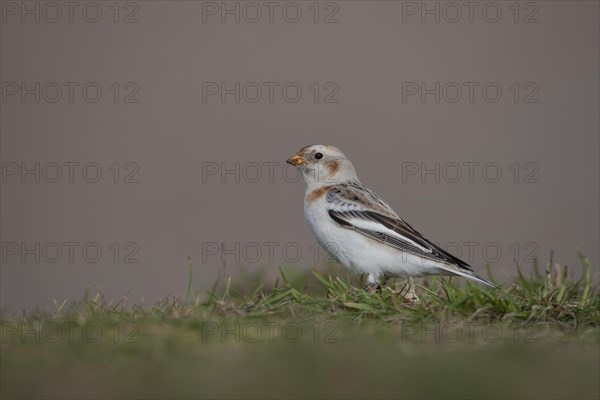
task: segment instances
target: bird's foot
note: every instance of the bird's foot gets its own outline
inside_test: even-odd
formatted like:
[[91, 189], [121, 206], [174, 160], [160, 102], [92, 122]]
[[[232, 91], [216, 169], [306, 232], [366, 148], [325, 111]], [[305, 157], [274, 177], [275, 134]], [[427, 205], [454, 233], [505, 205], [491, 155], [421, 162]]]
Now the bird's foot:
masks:
[[402, 289], [400, 293], [404, 301], [411, 304], [419, 304], [420, 300], [415, 291], [414, 279], [412, 278], [408, 278], [407, 282], [403, 289]]
[[382, 289], [381, 284], [380, 286], [379, 282], [372, 282], [366, 284], [363, 289], [364, 290], [369, 293], [381, 293]]
[[364, 290], [368, 292], [369, 293], [381, 293], [382, 291], [382, 285], [381, 285], [379, 277], [373, 274], [368, 274], [367, 278], [367, 282], [364, 288]]

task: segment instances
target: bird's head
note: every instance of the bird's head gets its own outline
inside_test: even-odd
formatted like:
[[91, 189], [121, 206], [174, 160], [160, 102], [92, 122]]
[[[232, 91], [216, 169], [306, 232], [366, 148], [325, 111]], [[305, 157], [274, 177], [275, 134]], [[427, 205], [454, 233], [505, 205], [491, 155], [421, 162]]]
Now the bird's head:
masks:
[[351, 162], [340, 150], [335, 147], [326, 145], [310, 145], [302, 148], [286, 161], [288, 163], [297, 167], [302, 174], [308, 188], [315, 188], [321, 186], [337, 184], [353, 180], [358, 181], [357, 175]]

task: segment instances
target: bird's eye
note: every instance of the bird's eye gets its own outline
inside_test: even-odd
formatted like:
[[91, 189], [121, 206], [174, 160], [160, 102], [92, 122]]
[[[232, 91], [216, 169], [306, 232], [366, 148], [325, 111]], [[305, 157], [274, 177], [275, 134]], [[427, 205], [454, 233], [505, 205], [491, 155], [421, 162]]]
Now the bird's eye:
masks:
[[315, 159], [317, 159], [318, 160], [323, 158], [323, 154], [321, 153], [316, 153], [315, 155]]

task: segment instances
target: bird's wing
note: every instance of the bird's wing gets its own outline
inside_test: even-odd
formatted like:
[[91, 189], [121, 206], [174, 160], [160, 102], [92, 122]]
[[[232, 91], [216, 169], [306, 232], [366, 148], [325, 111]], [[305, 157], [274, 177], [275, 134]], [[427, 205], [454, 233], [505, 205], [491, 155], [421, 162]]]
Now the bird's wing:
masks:
[[472, 271], [471, 267], [466, 263], [432, 243], [402, 219], [378, 196], [368, 189], [356, 184], [344, 184], [335, 186], [327, 191], [326, 198], [326, 206], [330, 217], [341, 226], [355, 231], [401, 251], [435, 261], [456, 266], [459, 270]]

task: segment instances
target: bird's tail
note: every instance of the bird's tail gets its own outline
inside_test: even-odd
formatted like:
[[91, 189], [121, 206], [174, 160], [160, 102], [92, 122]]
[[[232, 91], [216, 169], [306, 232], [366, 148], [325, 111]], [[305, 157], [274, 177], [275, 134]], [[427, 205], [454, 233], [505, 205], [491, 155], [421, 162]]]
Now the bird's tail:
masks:
[[497, 287], [497, 285], [488, 280], [485, 279], [479, 276], [473, 272], [465, 269], [466, 270], [452, 269], [445, 269], [445, 271], [451, 273], [452, 275], [456, 275], [461, 276], [479, 283], [495, 288]]

